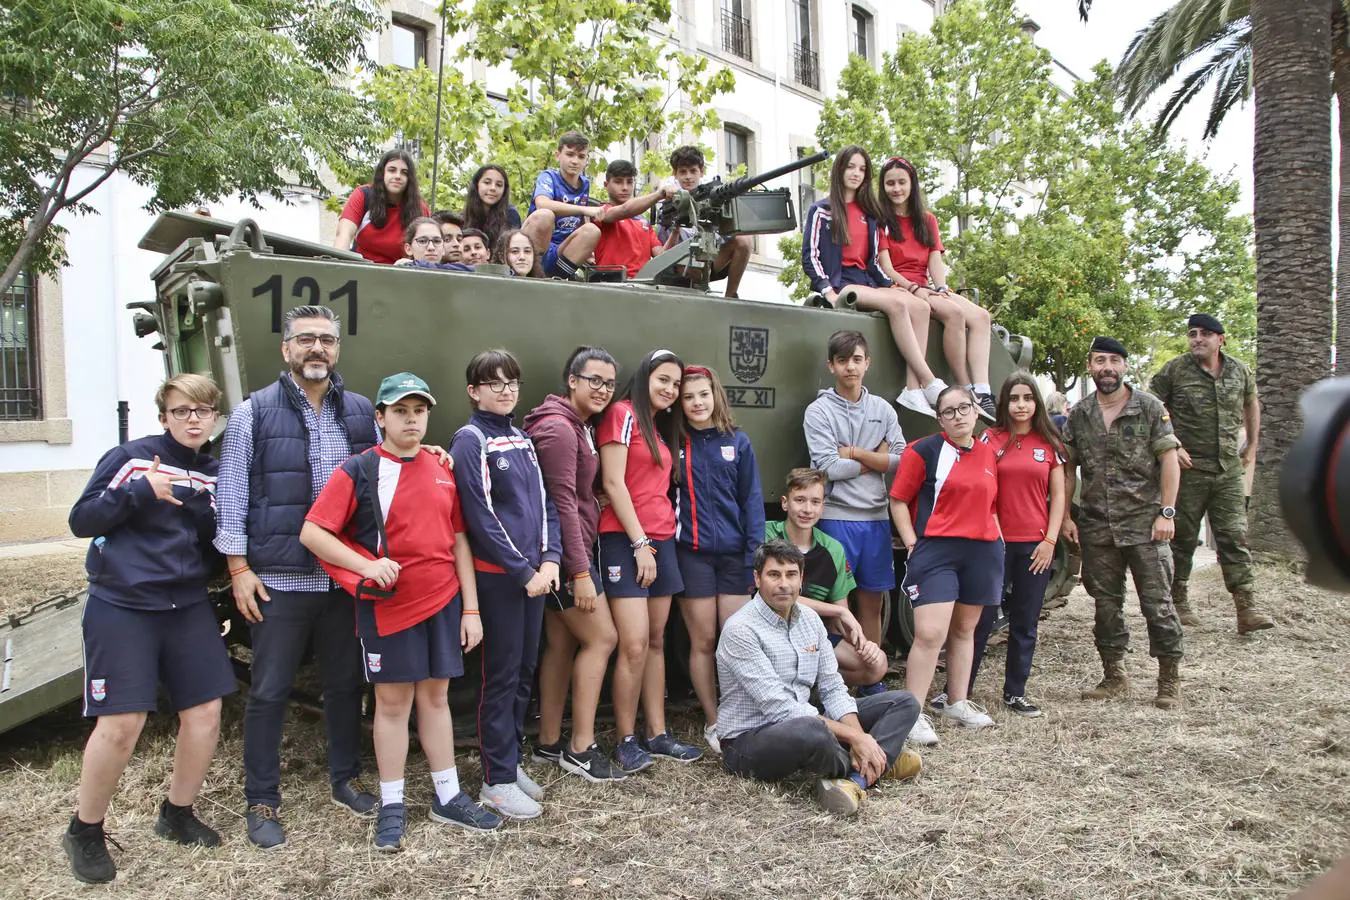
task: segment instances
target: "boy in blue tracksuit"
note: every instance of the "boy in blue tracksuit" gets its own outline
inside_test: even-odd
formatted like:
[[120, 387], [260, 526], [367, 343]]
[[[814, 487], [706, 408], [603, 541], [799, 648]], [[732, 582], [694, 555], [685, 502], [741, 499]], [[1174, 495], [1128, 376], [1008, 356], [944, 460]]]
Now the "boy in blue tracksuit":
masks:
[[511, 819], [531, 819], [541, 815], [543, 791], [520, 767], [520, 748], [524, 733], [524, 719], [538, 662], [545, 595], [560, 588], [561, 539], [557, 513], [547, 495], [532, 441], [513, 425], [512, 415], [519, 398], [520, 366], [513, 355], [502, 349], [477, 354], [466, 368], [467, 391], [475, 410], [468, 423], [456, 433], [449, 448], [458, 474], [462, 511], [474, 557], [484, 637], [478, 727], [484, 782], [479, 803]]
[[182, 844], [215, 847], [221, 842], [218, 833], [197, 819], [192, 808], [216, 748], [220, 722], [221, 697], [235, 691], [235, 678], [207, 593], [207, 584], [222, 562], [211, 544], [216, 528], [214, 496], [218, 463], [201, 449], [211, 436], [220, 391], [208, 377], [185, 373], [166, 380], [155, 396], [163, 433], [128, 442], [106, 453], [70, 513], [69, 524], [75, 536], [93, 538], [86, 560], [90, 589], [82, 621], [85, 669], [84, 714], [98, 719], [84, 752], [78, 805], [62, 841], [77, 881], [100, 884], [114, 879], [117, 870], [106, 848], [103, 820], [116, 785], [129, 761], [149, 711], [155, 710], [162, 682], [180, 719], [174, 770], [154, 828], [156, 834]]

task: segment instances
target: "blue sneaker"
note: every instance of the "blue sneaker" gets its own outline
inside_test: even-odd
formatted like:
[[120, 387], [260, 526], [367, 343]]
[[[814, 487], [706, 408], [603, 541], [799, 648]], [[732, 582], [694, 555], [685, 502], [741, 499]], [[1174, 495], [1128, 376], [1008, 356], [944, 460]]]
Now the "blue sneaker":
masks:
[[378, 814], [373, 842], [374, 849], [383, 852], [395, 853], [404, 850], [404, 836], [406, 824], [406, 806], [402, 803], [381, 805]]
[[652, 755], [684, 763], [696, 761], [702, 758], [703, 751], [693, 746], [679, 741], [669, 730], [644, 741], [645, 749]]
[[630, 775], [643, 771], [653, 765], [654, 761], [647, 751], [639, 743], [634, 735], [628, 735], [621, 740], [616, 749], [616, 761], [618, 766], [625, 774]]
[[877, 695], [885, 692], [888, 690], [882, 681], [868, 685], [863, 685], [855, 687], [856, 696], [861, 697], [865, 697]]
[[441, 804], [437, 799], [433, 799], [429, 815], [432, 821], [456, 826], [470, 832], [485, 832], [497, 829], [502, 823], [502, 819], [494, 813], [475, 804], [468, 794], [461, 790], [445, 804]]

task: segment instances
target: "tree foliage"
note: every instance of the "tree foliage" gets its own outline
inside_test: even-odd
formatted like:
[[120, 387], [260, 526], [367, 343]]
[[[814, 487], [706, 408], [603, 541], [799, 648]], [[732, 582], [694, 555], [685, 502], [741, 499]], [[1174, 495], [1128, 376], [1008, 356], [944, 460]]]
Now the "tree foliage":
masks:
[[[440, 180], [447, 183], [436, 204], [458, 207], [469, 176], [479, 163], [493, 161], [508, 170], [516, 199], [522, 199], [540, 169], [552, 164], [558, 135], [572, 129], [588, 135], [594, 152], [625, 143], [640, 149], [653, 142], [680, 143], [685, 135], [716, 129], [719, 123], [710, 105], [714, 97], [735, 87], [731, 70], [710, 71], [706, 57], [685, 53], [659, 39], [652, 30], [667, 27], [672, 15], [670, 0], [577, 0], [567, 3], [519, 3], [512, 0], [446, 0], [447, 34], [464, 38], [456, 51], [457, 59], [508, 68], [513, 77], [503, 107], [489, 102], [484, 90], [447, 64], [441, 123]], [[424, 154], [418, 173], [429, 186], [429, 155], [434, 139], [436, 96], [434, 72], [389, 68], [375, 75], [367, 89], [387, 134], [417, 140]], [[665, 172], [667, 167], [654, 154], [634, 160], [644, 172]], [[346, 180], [353, 185], [369, 179], [369, 171], [350, 172]]]
[[[844, 71], [837, 97], [827, 102], [816, 137], [824, 147], [861, 143], [877, 161], [899, 152], [916, 164], [942, 227], [954, 286], [976, 296], [1008, 330], [1032, 337], [1036, 350], [1035, 368], [1064, 388], [1083, 370], [1087, 346], [1094, 334], [1111, 333], [1136, 349], [1142, 365], [1160, 362], [1189, 312], [1202, 308], [1229, 317], [1234, 337], [1250, 338], [1255, 328], [1250, 218], [1231, 214], [1239, 192], [1235, 181], [1218, 177], [1182, 151], [1157, 142], [1143, 125], [1126, 123], [1115, 104], [1111, 70], [1102, 65], [1068, 97], [1053, 85], [1048, 57], [1027, 38], [1011, 0], [962, 0], [937, 20], [930, 35], [906, 35], [877, 71], [855, 57]], [[798, 238], [779, 243], [786, 256], [801, 258]], [[803, 294], [795, 265], [783, 274]]]
[[152, 190], [147, 209], [157, 211], [229, 195], [278, 194], [290, 184], [319, 186], [321, 159], [368, 152], [371, 123], [364, 106], [342, 85], [364, 37], [381, 19], [369, 0], [27, 0], [0, 6], [0, 141], [0, 255], [6, 264], [0, 290], [8, 287], [23, 267], [49, 271], [63, 262], [59, 229], [52, 224], [60, 212], [90, 213], [90, 195], [117, 171]]

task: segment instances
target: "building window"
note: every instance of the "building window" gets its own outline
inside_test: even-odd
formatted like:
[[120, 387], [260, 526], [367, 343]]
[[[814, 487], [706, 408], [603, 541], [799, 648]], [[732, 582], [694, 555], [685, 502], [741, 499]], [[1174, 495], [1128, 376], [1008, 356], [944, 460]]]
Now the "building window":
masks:
[[14, 284], [0, 299], [0, 420], [13, 421], [37, 420], [42, 418], [42, 411], [36, 337], [36, 316], [37, 302], [34, 279], [29, 272], [21, 272]]
[[748, 4], [748, 0], [721, 0], [722, 49], [748, 61], [752, 59], [750, 22]]
[[873, 16], [862, 8], [856, 5], [851, 7], [851, 48], [852, 52], [870, 61], [872, 59], [871, 50], [873, 43]]
[[428, 35], [426, 29], [412, 24], [394, 20], [391, 27], [393, 47], [392, 64], [404, 68], [411, 69], [421, 65], [426, 65]]
[[[798, 213], [799, 219], [804, 219], [807, 210], [820, 198], [816, 186], [818, 164], [798, 171]], [[796, 158], [800, 160], [814, 153], [811, 147], [798, 147], [796, 151]]]
[[812, 23], [811, 0], [790, 0], [790, 11], [792, 30], [794, 40], [792, 48], [794, 81], [813, 90], [820, 90], [819, 61]]
[[725, 163], [725, 174], [729, 176], [735, 174], [742, 166], [747, 174], [750, 168], [750, 160], [749, 156], [750, 140], [749, 132], [729, 125], [724, 131], [725, 149], [723, 156]]

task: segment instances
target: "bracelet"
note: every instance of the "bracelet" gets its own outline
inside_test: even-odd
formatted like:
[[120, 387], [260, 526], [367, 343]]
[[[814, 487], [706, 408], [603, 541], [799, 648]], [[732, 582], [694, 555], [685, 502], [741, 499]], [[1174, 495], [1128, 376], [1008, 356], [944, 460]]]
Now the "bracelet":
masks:
[[462, 615], [468, 615], [481, 616], [480, 610], [476, 609], [466, 609], [462, 610]]
[[650, 551], [654, 557], [657, 553], [657, 549], [649, 540], [647, 543], [635, 548], [633, 552], [635, 556], [641, 550], [645, 549]]
[[1056, 540], [1053, 540], [1047, 537], [1042, 539], [1040, 543], [1046, 543], [1051, 545], [1052, 547], [1056, 545]]
[[228, 574], [232, 578], [244, 572], [250, 571], [250, 566], [246, 564], [237, 569], [229, 570]]
[[644, 547], [651, 546], [652, 542], [650, 538], [644, 535], [644, 536], [630, 544], [631, 549], [635, 551]]
[[575, 582], [583, 580], [591, 580], [591, 576], [589, 571], [585, 571], [572, 576], [572, 581]]

